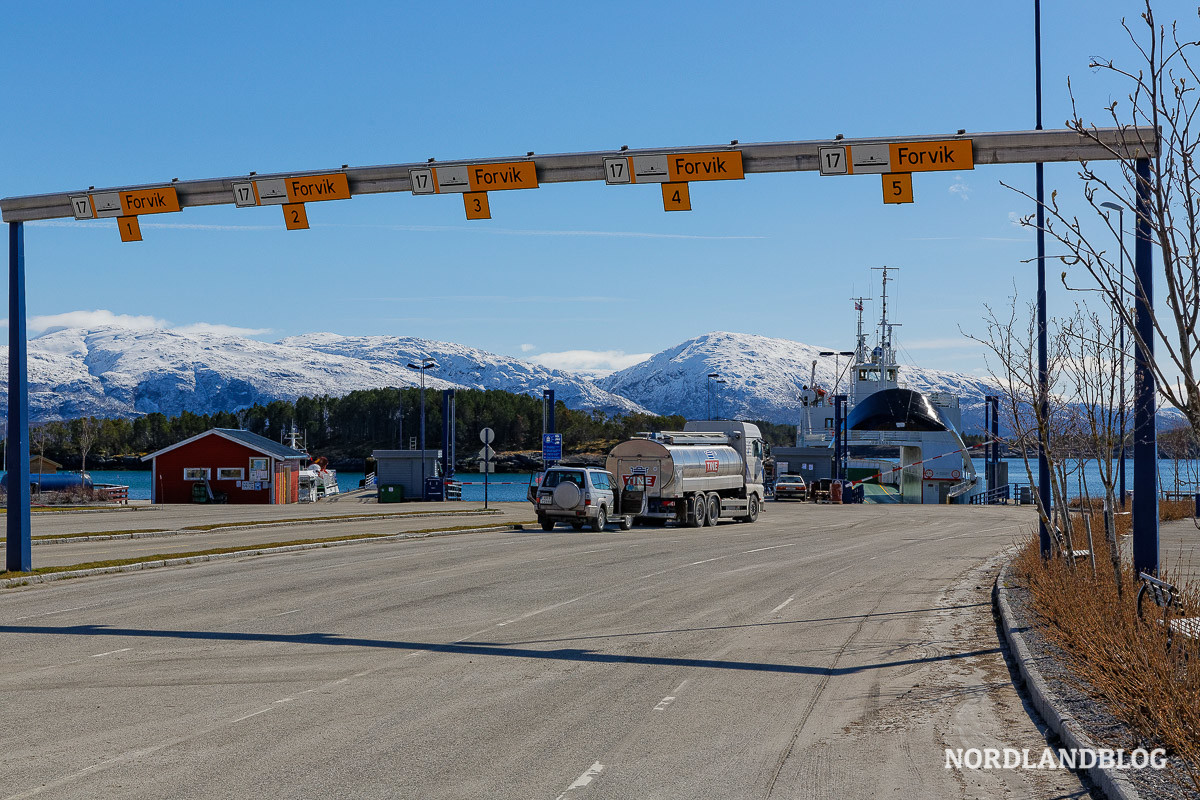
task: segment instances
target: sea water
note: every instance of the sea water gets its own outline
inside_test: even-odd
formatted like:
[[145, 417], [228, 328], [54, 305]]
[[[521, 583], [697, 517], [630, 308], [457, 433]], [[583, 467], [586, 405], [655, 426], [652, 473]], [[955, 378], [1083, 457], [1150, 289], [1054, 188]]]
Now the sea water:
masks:
[[[149, 500], [151, 495], [151, 471], [142, 471], [88, 470], [94, 484], [128, 485], [130, 500]], [[525, 501], [530, 478], [528, 474], [494, 473], [488, 476], [487, 496], [489, 501]], [[483, 502], [484, 498], [484, 475], [476, 473], [458, 473], [454, 479], [463, 482], [462, 496], [464, 500]], [[340, 492], [347, 492], [358, 488], [364, 477], [364, 472], [337, 471], [337, 479]]]

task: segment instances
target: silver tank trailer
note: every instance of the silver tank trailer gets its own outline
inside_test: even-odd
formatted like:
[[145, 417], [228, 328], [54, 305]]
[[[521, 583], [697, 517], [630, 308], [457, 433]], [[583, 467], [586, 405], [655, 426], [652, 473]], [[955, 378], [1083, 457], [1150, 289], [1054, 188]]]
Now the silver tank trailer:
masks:
[[606, 461], [606, 468], [623, 485], [628, 485], [630, 476], [646, 475], [648, 497], [681, 498], [687, 493], [698, 492], [713, 492], [725, 489], [742, 489], [745, 485], [745, 465], [737, 451], [729, 445], [707, 444], [674, 445], [650, 439], [633, 439], [621, 443], [612, 449]]

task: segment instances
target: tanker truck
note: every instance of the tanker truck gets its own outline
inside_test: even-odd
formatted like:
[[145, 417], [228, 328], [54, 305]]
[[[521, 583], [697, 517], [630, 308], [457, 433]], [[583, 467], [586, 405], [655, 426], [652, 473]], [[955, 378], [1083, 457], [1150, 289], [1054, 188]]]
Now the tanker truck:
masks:
[[619, 514], [635, 516], [635, 522], [661, 526], [672, 520], [681, 526], [698, 527], [715, 524], [719, 517], [754, 523], [763, 507], [765, 445], [757, 425], [738, 421], [718, 420], [688, 422], [684, 430], [641, 434], [614, 447], [606, 460], [606, 470], [616, 477], [621, 491]]

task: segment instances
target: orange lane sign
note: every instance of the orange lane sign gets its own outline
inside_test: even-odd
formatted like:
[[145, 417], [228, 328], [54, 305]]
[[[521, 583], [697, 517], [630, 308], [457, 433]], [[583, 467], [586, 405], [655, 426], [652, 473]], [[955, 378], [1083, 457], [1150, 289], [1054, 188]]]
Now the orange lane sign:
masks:
[[892, 204], [913, 203], [912, 177], [911, 173], [893, 173], [882, 175], [883, 199], [884, 204]]
[[741, 152], [736, 150], [719, 152], [676, 154], [668, 156], [669, 182], [743, 179], [744, 175]]
[[324, 175], [308, 176], [288, 178], [285, 183], [288, 202], [293, 203], [330, 200], [351, 199], [347, 176], [343, 172]]
[[471, 165], [467, 169], [470, 191], [474, 192], [511, 189], [526, 189], [539, 188], [534, 161]]
[[120, 192], [120, 203], [124, 216], [156, 213], [179, 212], [180, 207], [175, 187], [161, 187], [152, 189], [138, 190], [129, 190]]
[[945, 141], [894, 143], [889, 144], [891, 169], [895, 172], [914, 172], [974, 169], [972, 142], [968, 140], [949, 140]]

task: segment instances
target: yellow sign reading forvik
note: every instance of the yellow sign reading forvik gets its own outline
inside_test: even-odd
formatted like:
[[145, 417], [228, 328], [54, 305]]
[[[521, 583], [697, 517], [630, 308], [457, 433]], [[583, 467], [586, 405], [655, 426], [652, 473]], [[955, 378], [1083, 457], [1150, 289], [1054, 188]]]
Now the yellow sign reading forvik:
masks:
[[744, 179], [741, 151], [729, 151], [702, 153], [674, 154], [667, 157], [670, 182], [682, 182], [712, 180]]
[[890, 171], [895, 173], [970, 169], [974, 169], [972, 144], [971, 140], [947, 140], [943, 141], [896, 143], [889, 144]]
[[124, 216], [130, 216], [154, 213], [179, 212], [180, 207], [175, 187], [163, 187], [143, 190], [130, 190], [120, 192], [120, 205]]
[[308, 176], [288, 178], [285, 183], [288, 201], [293, 203], [330, 200], [351, 199], [347, 176], [343, 172], [324, 175]]
[[535, 161], [517, 162], [472, 165], [466, 168], [468, 177], [470, 191], [474, 192], [513, 189], [525, 189], [538, 188]]

